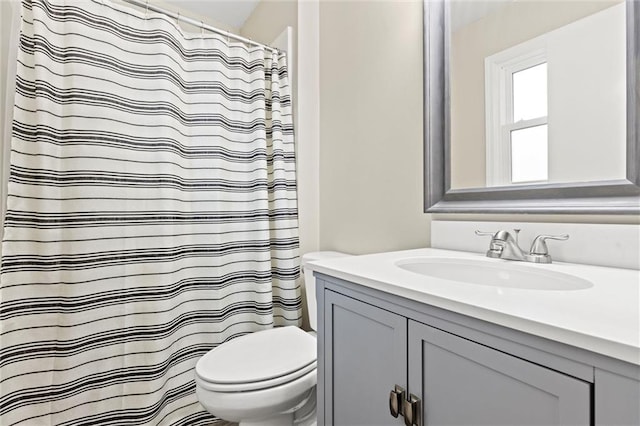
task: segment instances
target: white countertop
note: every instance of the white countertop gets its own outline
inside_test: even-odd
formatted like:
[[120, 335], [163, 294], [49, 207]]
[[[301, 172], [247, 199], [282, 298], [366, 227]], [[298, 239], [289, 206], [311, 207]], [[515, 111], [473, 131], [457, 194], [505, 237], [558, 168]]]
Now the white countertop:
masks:
[[526, 266], [572, 275], [592, 282], [593, 286], [587, 289], [560, 291], [509, 288], [472, 284], [435, 278], [403, 270], [394, 264], [400, 260], [419, 257], [469, 259], [491, 262], [514, 262], [497, 259], [488, 259], [482, 254], [436, 249], [420, 249], [414, 250], [355, 256], [317, 261], [304, 265], [315, 271], [389, 293], [560, 342], [635, 364], [640, 366], [640, 270], [623, 269], [554, 262], [546, 265], [526, 263]]

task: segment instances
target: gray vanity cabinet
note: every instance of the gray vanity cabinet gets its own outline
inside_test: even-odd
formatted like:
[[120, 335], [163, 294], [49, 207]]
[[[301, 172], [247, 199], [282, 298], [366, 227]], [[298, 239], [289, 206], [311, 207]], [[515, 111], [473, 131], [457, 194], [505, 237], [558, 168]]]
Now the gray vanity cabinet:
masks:
[[402, 416], [392, 417], [389, 408], [390, 391], [397, 385], [422, 400], [423, 425], [536, 425], [590, 425], [590, 384], [489, 348], [342, 294], [329, 290], [324, 291], [324, 366], [324, 425], [356, 426], [397, 425], [405, 424]]
[[319, 274], [316, 279], [318, 304], [318, 425], [355, 426], [405, 425], [402, 413], [395, 419], [390, 413], [390, 403], [401, 401], [393, 393], [405, 390], [403, 402], [415, 397], [419, 401], [414, 407], [402, 406], [417, 409], [420, 425], [537, 425], [640, 426], [640, 367], [578, 348], [365, 287], [333, 277]]
[[561, 425], [640, 426], [640, 366], [480, 320], [332, 277], [320, 274], [316, 278], [318, 306], [318, 425], [354, 426], [405, 425], [402, 415], [395, 418], [390, 415], [390, 401], [398, 401], [392, 392], [406, 391], [403, 400], [417, 399], [416, 408], [421, 425]]

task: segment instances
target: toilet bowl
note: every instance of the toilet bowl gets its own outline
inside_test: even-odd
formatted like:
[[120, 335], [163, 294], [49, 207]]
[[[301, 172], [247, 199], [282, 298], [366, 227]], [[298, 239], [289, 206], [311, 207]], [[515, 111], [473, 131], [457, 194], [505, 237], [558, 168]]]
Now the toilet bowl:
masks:
[[[224, 420], [236, 422], [243, 426], [316, 426], [315, 415], [317, 373], [316, 366], [317, 349], [315, 334], [292, 326], [264, 330], [245, 335], [224, 343], [213, 349], [198, 360], [195, 370], [196, 394], [203, 407], [209, 412]], [[305, 270], [305, 284], [311, 328], [315, 330], [317, 325], [316, 314], [315, 281], [310, 271]], [[319, 252], [303, 255], [302, 266], [310, 261], [347, 255], [337, 252]]]

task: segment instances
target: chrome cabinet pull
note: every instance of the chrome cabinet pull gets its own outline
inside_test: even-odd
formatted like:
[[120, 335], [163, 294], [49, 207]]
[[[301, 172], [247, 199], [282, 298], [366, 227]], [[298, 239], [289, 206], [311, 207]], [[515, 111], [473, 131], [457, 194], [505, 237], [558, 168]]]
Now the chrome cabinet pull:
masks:
[[406, 426], [422, 426], [422, 404], [420, 399], [414, 395], [410, 393], [409, 399], [403, 401], [404, 422]]
[[389, 405], [390, 413], [395, 419], [399, 415], [403, 415], [403, 402], [405, 399], [405, 390], [401, 387], [395, 384], [395, 388], [390, 392], [389, 399]]

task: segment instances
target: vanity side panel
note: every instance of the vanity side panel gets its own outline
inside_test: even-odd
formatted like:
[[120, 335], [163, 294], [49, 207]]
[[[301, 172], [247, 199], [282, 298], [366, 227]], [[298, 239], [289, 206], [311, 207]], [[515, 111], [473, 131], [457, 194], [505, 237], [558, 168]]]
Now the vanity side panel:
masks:
[[317, 335], [317, 391], [316, 395], [317, 403], [317, 425], [325, 425], [325, 420], [324, 416], [325, 410], [325, 395], [326, 389], [324, 377], [325, 365], [324, 359], [325, 347], [324, 347], [326, 339], [325, 332], [324, 310], [325, 302], [324, 298], [325, 292], [325, 281], [317, 276], [315, 278], [316, 286], [317, 320], [317, 327], [316, 331]]
[[640, 425], [640, 372], [638, 370], [635, 378], [623, 376], [600, 369], [596, 369], [595, 374], [596, 385], [595, 388], [595, 425], [620, 426], [635, 426]]

